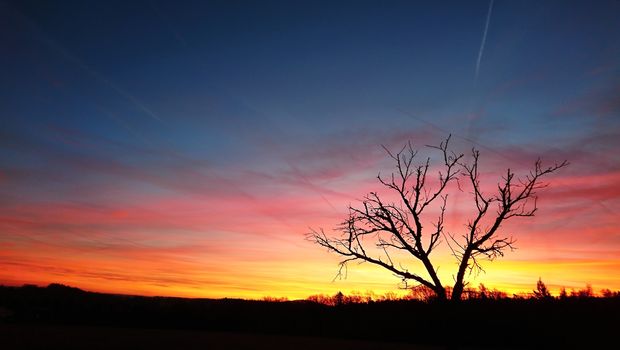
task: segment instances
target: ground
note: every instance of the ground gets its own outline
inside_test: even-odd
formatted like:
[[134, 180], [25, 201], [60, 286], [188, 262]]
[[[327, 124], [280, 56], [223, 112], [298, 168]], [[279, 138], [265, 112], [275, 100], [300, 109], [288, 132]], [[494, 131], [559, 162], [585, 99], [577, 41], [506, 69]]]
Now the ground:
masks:
[[314, 350], [316, 349], [361, 350], [379, 349], [394, 350], [406, 349], [413, 350], [425, 350], [442, 349], [438, 347], [420, 346], [401, 343], [380, 342], [312, 337], [304, 337], [245, 333], [180, 330], [135, 329], [127, 328], [69, 326], [29, 325], [6, 325], [0, 325], [0, 343], [3, 349], [87, 349], [91, 350], [106, 349], [274, 349]]

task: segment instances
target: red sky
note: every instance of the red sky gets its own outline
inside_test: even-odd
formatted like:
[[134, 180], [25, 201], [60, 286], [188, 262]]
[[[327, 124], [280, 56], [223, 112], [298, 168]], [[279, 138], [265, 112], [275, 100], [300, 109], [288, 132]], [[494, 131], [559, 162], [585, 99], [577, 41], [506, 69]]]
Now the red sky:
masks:
[[[374, 176], [380, 170], [387, 173], [391, 165], [381, 153], [368, 151], [368, 159], [350, 161], [346, 170], [331, 166], [341, 161], [346, 151], [336, 145], [329, 155], [316, 150], [328, 167], [327, 171], [304, 171], [303, 179], [293, 169], [277, 178], [258, 173], [233, 171], [190, 174], [192, 181], [184, 179], [187, 169], [177, 168], [178, 174], [162, 179], [137, 169], [112, 167], [103, 163], [96, 168], [137, 177], [147, 184], [166, 182], [165, 188], [186, 188], [187, 192], [142, 192], [132, 188], [88, 189], [82, 195], [91, 202], [45, 201], [4, 205], [1, 218], [3, 226], [0, 281], [9, 284], [60, 282], [92, 290], [122, 293], [217, 297], [246, 297], [279, 296], [301, 298], [313, 294], [372, 290], [378, 293], [394, 290], [399, 280], [387, 272], [367, 265], [351, 265], [346, 279], [331, 282], [337, 271], [337, 258], [303, 238], [310, 227], [331, 230], [346, 217], [346, 206], [370, 191], [381, 189]], [[496, 261], [485, 264], [486, 272], [470, 278], [472, 286], [479, 283], [511, 292], [528, 292], [540, 276], [551, 288], [582, 288], [588, 283], [599, 288], [620, 289], [617, 218], [612, 209], [618, 201], [620, 171], [602, 171], [583, 175], [578, 162], [548, 178], [549, 187], [540, 191], [539, 210], [534, 218], [512, 218], [504, 227], [503, 233], [517, 238], [517, 250]], [[520, 174], [525, 174], [528, 159], [535, 159], [528, 152], [515, 150], [497, 153], [482, 151], [481, 162], [484, 171], [482, 181], [493, 187], [503, 167], [510, 166]], [[456, 233], [463, 229], [471, 204], [469, 195], [453, 188], [446, 217], [448, 231]], [[435, 256], [443, 281], [450, 281], [456, 266], [445, 247]], [[544, 158], [561, 159], [561, 153]], [[461, 140], [456, 146], [466, 146], [469, 142]]]

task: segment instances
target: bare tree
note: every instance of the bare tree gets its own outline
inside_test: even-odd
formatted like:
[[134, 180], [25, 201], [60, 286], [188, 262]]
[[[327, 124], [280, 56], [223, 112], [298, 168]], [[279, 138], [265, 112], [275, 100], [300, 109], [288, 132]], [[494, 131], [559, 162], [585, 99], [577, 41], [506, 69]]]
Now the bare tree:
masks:
[[[447, 300], [446, 288], [442, 283], [431, 260], [431, 254], [444, 240], [459, 264], [451, 294], [451, 300], [460, 300], [466, 285], [465, 276], [467, 271], [481, 270], [480, 258], [492, 260], [503, 255], [506, 249], [514, 249], [512, 237], [499, 236], [499, 230], [502, 223], [510, 218], [533, 216], [537, 210], [536, 191], [547, 186], [540, 179], [567, 165], [567, 161], [548, 167], [543, 167], [540, 159], [535, 162], [534, 167], [526, 176], [519, 178], [508, 168], [498, 184], [493, 194], [485, 194], [480, 182], [479, 163], [479, 151], [473, 147], [470, 161], [466, 161], [464, 154], [458, 154], [449, 149], [450, 136], [438, 146], [426, 146], [441, 155], [436, 184], [431, 184], [431, 160], [430, 156], [418, 163], [418, 151], [409, 143], [396, 154], [384, 147], [388, 155], [395, 163], [396, 171], [387, 177], [377, 175], [378, 181], [398, 198], [395, 202], [385, 201], [375, 192], [371, 192], [363, 198], [359, 206], [349, 206], [349, 215], [338, 229], [340, 236], [330, 237], [322, 230], [312, 230], [307, 236], [311, 240], [344, 258], [339, 265], [339, 277], [346, 272], [347, 264], [354, 261], [369, 263], [383, 267], [402, 279], [406, 287], [409, 281], [430, 288], [440, 300]], [[471, 187], [472, 204], [476, 209], [473, 217], [466, 225], [466, 231], [458, 236], [445, 231], [444, 224], [449, 184], [454, 182], [461, 192], [463, 180]], [[409, 270], [401, 264], [394, 261], [395, 252], [400, 252], [421, 263], [426, 275]], [[423, 228], [425, 210], [432, 206], [439, 209], [430, 231]]]

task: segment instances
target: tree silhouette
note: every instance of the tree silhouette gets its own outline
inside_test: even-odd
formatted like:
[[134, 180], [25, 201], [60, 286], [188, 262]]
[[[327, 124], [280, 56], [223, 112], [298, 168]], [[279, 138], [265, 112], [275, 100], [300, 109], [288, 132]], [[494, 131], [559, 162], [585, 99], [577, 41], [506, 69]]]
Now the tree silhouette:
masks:
[[[450, 136], [438, 146], [426, 146], [439, 154], [440, 162], [435, 184], [429, 175], [433, 172], [430, 156], [418, 163], [418, 151], [409, 143], [396, 154], [384, 147], [387, 154], [395, 163], [396, 170], [388, 177], [377, 175], [378, 182], [398, 198], [394, 201], [383, 200], [377, 192], [371, 192], [362, 199], [359, 206], [349, 206], [349, 215], [338, 229], [340, 236], [330, 237], [322, 229], [310, 231], [308, 239], [345, 258], [339, 263], [338, 275], [342, 277], [348, 263], [353, 261], [367, 262], [384, 268], [401, 278], [405, 285], [412, 281], [432, 289], [439, 300], [447, 300], [446, 291], [431, 260], [431, 255], [444, 239], [457, 261], [458, 266], [451, 294], [451, 300], [460, 300], [466, 285], [465, 276], [467, 271], [482, 270], [479, 259], [484, 258], [492, 260], [503, 255], [506, 249], [513, 249], [514, 239], [499, 235], [501, 223], [511, 218], [533, 216], [537, 210], [536, 191], [547, 186], [541, 178], [567, 165], [567, 161], [544, 168], [539, 158], [535, 163], [533, 170], [523, 177], [515, 177], [515, 173], [508, 169], [497, 184], [494, 194], [486, 194], [480, 181], [479, 164], [479, 151], [472, 147], [471, 160], [465, 160], [464, 154], [457, 154], [449, 148]], [[467, 183], [471, 193], [475, 214], [466, 224], [466, 232], [458, 236], [444, 231], [444, 224], [449, 184], [456, 183], [461, 192], [463, 182]], [[407, 253], [410, 257], [420, 262], [428, 276], [410, 271], [392, 259], [396, 252]], [[425, 211], [432, 207], [439, 211], [430, 231], [424, 230]]]
[[569, 297], [568, 296], [568, 295], [566, 291], [565, 287], [562, 287], [560, 291], [559, 298], [563, 300]]
[[533, 291], [534, 295], [535, 298], [540, 299], [547, 299], [551, 298], [551, 294], [550, 293], [544, 282], [543, 282], [540, 277], [537, 283], [536, 290]]

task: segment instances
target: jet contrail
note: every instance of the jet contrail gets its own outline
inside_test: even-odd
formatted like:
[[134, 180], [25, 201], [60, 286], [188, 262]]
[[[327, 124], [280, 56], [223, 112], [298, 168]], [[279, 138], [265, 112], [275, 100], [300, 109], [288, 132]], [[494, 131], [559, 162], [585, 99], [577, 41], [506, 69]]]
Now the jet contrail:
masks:
[[49, 47], [87, 73], [92, 77], [113, 90], [119, 95], [124, 98], [134, 106], [148, 116], [160, 122], [163, 122], [161, 118], [138, 99], [92, 68], [79, 58], [67, 50], [39, 29], [38, 25], [33, 20], [18, 12], [14, 13], [24, 22], [37, 38]]
[[481, 61], [484, 49], [487, 36], [488, 30], [489, 25], [492, 12], [494, 0], [491, 0], [489, 4], [488, 12], [487, 14], [485, 26], [481, 43], [480, 47], [476, 64], [475, 74], [474, 81], [474, 86], [476, 83], [478, 78]]
[[124, 98], [148, 116], [161, 122], [162, 120], [160, 117], [147, 107], [143, 103], [126, 91], [98, 72], [93, 69], [79, 58], [66, 50], [51, 39], [41, 34], [39, 34], [41, 40], [61, 54], [65, 58], [75, 64], [97, 80], [113, 90], [122, 97]]

